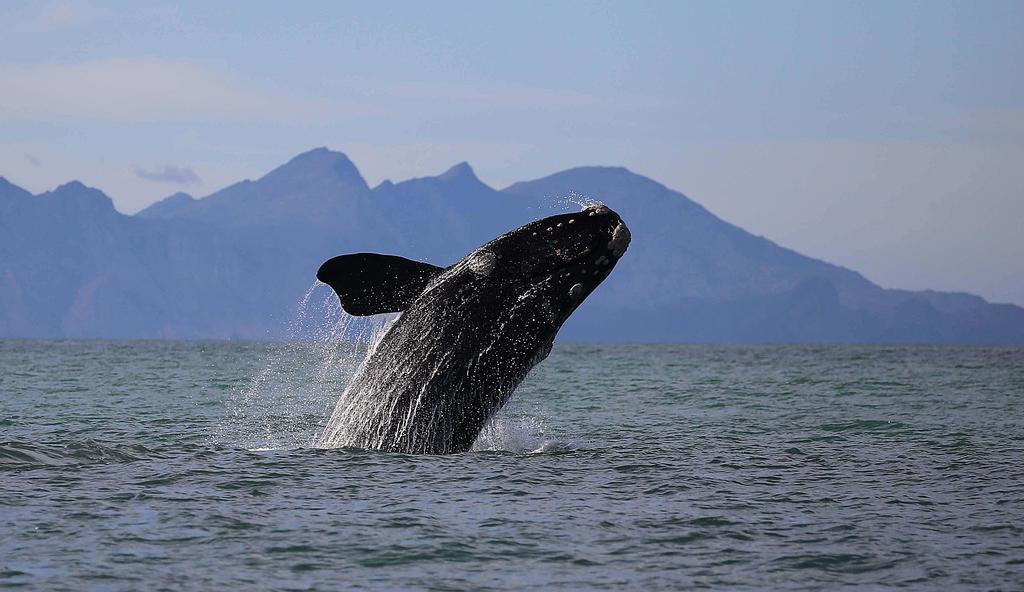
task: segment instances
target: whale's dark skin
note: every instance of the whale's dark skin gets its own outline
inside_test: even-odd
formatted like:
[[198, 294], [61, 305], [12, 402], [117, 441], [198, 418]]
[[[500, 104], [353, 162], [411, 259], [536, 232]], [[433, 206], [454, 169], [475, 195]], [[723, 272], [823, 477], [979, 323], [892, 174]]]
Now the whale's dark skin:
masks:
[[505, 403], [532, 367], [546, 357], [562, 324], [611, 271], [628, 246], [630, 233], [618, 214], [602, 205], [591, 205], [578, 213], [558, 215], [535, 221], [492, 240], [447, 269], [391, 256], [362, 253], [335, 257], [322, 265], [316, 276], [336, 291], [346, 311], [357, 316], [402, 311], [351, 381], [317, 445], [328, 447], [346, 446], [406, 453], [442, 454], [469, 451], [484, 425]]

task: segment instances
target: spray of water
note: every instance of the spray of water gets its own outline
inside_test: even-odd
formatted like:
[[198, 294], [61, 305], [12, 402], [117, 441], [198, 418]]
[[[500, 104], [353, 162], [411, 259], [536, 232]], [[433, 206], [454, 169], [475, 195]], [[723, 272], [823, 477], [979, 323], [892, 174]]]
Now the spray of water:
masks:
[[[401, 385], [408, 385], [416, 378], [422, 381], [424, 390], [429, 380], [446, 365], [451, 356], [453, 344], [440, 342], [433, 334], [434, 327], [423, 325], [418, 341], [420, 349], [416, 358], [434, 364], [427, 375], [423, 375], [418, 364], [399, 363], [372, 371], [361, 367], [338, 401], [325, 428], [314, 441], [315, 446], [324, 448], [355, 447], [375, 449], [386, 448], [390, 439], [407, 431], [423, 399], [425, 391], [420, 391], [414, 402], [403, 410], [398, 409], [402, 391], [395, 391]], [[379, 334], [370, 342], [365, 358], [370, 359], [384, 334]], [[437, 297], [428, 291], [424, 298]], [[435, 418], [442, 410], [438, 406], [435, 410]], [[392, 355], [392, 359], [400, 360], [402, 356]], [[443, 314], [448, 314], [444, 307], [439, 307]]]
[[584, 209], [588, 206], [600, 204], [601, 202], [579, 193], [575, 191], [572, 191], [566, 195], [548, 197], [552, 204], [561, 211], [576, 211]]
[[565, 444], [553, 440], [548, 434], [548, 429], [545, 423], [539, 416], [503, 409], [484, 427], [473, 446], [472, 451], [502, 451], [518, 453], [531, 453], [548, 452], [567, 448]]
[[380, 336], [390, 317], [355, 318], [343, 312], [333, 291], [319, 282], [314, 282], [299, 301], [283, 342], [267, 344], [258, 370], [243, 388], [233, 394], [229, 401], [227, 415], [220, 425], [215, 440], [252, 449], [292, 448], [309, 446], [341, 392], [365, 357], [368, 347]]
[[[233, 393], [228, 403], [226, 416], [219, 426], [213, 441], [254, 450], [345, 446], [338, 432], [378, 414], [376, 407], [384, 403], [383, 399], [356, 397], [345, 391], [353, 376], [373, 351], [396, 316], [352, 317], [343, 311], [333, 291], [316, 281], [303, 295], [287, 328], [287, 341], [267, 344], [258, 367], [244, 387]], [[489, 422], [473, 447], [473, 451], [545, 452], [563, 447], [548, 437], [545, 422], [535, 413], [528, 413], [518, 405], [510, 405]], [[329, 419], [336, 426], [334, 442], [327, 439]]]

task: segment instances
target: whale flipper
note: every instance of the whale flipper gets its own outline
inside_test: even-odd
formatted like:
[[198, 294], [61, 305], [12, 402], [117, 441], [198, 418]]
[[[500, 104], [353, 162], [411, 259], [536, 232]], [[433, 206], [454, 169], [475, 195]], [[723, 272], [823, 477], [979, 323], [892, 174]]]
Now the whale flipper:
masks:
[[403, 311], [423, 292], [430, 280], [444, 270], [440, 267], [395, 256], [370, 253], [358, 253], [335, 257], [324, 263], [319, 269], [316, 276], [318, 280], [331, 286], [338, 296], [345, 311], [354, 316], [363, 316]]

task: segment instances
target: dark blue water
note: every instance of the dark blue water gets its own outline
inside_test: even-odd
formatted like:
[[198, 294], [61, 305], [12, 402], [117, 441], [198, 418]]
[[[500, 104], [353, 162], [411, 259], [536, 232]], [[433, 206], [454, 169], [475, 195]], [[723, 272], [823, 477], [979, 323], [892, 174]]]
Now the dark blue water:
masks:
[[0, 341], [0, 585], [43, 590], [376, 589], [496, 590], [619, 589], [1024, 589], [1024, 349], [856, 347], [557, 346], [471, 453], [448, 456], [410, 456], [305, 447], [326, 419], [355, 357], [320, 344], [289, 345], [209, 343]]

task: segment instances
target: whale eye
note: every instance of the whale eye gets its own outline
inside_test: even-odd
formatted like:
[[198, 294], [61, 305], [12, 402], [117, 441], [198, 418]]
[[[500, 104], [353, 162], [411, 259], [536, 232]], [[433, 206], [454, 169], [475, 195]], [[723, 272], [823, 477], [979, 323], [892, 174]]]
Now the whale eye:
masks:
[[580, 282], [575, 284], [573, 284], [569, 290], [569, 296], [574, 300], [578, 299], [582, 296], [583, 290], [583, 286]]
[[486, 250], [479, 250], [470, 255], [467, 264], [468, 268], [474, 273], [481, 276], [487, 276], [493, 271], [496, 265], [496, 256], [492, 251]]

